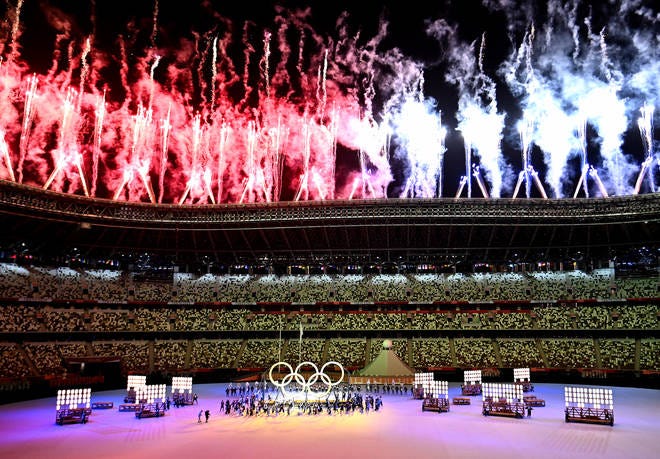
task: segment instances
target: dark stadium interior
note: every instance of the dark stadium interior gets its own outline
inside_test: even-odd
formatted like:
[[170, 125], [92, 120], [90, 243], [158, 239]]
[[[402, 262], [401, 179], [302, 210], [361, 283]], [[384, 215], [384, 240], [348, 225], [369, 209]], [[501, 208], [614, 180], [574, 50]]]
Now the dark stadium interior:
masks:
[[150, 269], [176, 267], [184, 271], [204, 271], [210, 266], [217, 272], [226, 272], [233, 265], [245, 265], [268, 272], [284, 273], [288, 267], [298, 265], [343, 269], [357, 264], [362, 269], [416, 270], [417, 265], [429, 264], [461, 272], [472, 272], [477, 264], [501, 266], [548, 263], [557, 269], [561, 262], [567, 267], [575, 262], [584, 269], [606, 266], [611, 261], [631, 262], [654, 270], [660, 238], [657, 216], [660, 212], [660, 198], [655, 194], [608, 199], [558, 200], [453, 200], [386, 200], [374, 201], [281, 203], [270, 205], [185, 206], [136, 204], [86, 199], [3, 182], [0, 186], [0, 223], [5, 230], [0, 240], [4, 258], [26, 255], [47, 261], [93, 266], [112, 259], [124, 268], [140, 265], [138, 257], [148, 256]]

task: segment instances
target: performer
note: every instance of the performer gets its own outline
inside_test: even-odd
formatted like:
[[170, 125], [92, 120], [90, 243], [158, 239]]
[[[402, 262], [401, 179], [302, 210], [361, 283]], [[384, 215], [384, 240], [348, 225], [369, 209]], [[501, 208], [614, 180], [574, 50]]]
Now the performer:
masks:
[[207, 424], [210, 416], [210, 412], [211, 411], [207, 410], [204, 413], [205, 417], [205, 421]]
[[198, 414], [198, 423], [201, 423], [202, 422], [201, 417], [202, 419], [203, 410], [200, 410]]

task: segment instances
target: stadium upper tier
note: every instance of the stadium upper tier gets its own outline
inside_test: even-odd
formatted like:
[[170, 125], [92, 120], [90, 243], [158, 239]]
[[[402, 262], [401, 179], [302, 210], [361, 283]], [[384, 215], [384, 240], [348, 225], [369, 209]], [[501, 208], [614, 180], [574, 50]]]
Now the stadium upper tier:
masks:
[[253, 262], [263, 258], [293, 261], [340, 257], [360, 257], [387, 261], [436, 259], [457, 256], [470, 262], [549, 261], [567, 261], [575, 257], [602, 261], [612, 257], [612, 251], [641, 247], [657, 247], [660, 240], [660, 193], [604, 198], [546, 200], [535, 199], [400, 199], [228, 205], [158, 205], [93, 199], [0, 181], [0, 223], [3, 227], [2, 248], [9, 252], [21, 243], [29, 243], [35, 251], [65, 254], [76, 247], [84, 257], [108, 258], [129, 252], [146, 252], [170, 257], [179, 264], [199, 262], [203, 258], [219, 263]]
[[529, 301], [555, 302], [559, 300], [619, 300], [660, 297], [660, 281], [657, 275], [643, 278], [616, 278], [612, 269], [596, 270], [589, 274], [581, 271], [518, 273], [429, 274], [353, 275], [226, 275], [175, 273], [167, 280], [145, 281], [133, 273], [105, 270], [28, 267], [0, 263], [0, 298], [21, 298], [34, 300], [115, 303], [131, 301], [139, 302], [192, 304], [197, 303], [214, 303], [255, 304], [259, 302], [314, 304], [326, 302], [364, 303], [389, 302], [428, 304], [436, 302], [450, 302]]

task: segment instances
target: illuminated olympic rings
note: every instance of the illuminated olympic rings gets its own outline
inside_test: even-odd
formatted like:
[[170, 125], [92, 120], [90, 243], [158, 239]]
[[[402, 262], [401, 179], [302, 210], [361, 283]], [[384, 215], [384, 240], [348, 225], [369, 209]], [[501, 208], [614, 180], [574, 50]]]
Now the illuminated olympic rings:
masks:
[[[280, 388], [285, 396], [286, 394], [286, 387], [294, 381], [299, 385], [304, 393], [308, 393], [313, 385], [320, 381], [326, 386], [326, 391], [319, 396], [323, 397], [329, 394], [333, 387], [339, 385], [343, 380], [345, 375], [343, 366], [339, 363], [334, 361], [328, 361], [320, 369], [312, 362], [300, 362], [295, 369], [288, 363], [281, 361], [272, 365], [269, 371], [269, 379], [274, 386]], [[337, 381], [333, 382], [328, 374], [325, 373], [325, 369], [332, 364], [341, 370], [341, 376]], [[274, 379], [273, 374], [274, 369], [280, 366], [288, 367], [289, 373], [283, 377], [281, 382]], [[312, 367], [314, 371], [307, 380], [299, 371], [306, 366]]]

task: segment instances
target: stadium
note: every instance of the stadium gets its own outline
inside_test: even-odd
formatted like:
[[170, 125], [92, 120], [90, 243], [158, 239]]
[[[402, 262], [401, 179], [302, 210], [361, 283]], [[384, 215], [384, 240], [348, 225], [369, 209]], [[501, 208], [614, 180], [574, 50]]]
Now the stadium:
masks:
[[[434, 372], [440, 380], [461, 381], [464, 370], [481, 369], [490, 381], [510, 381], [512, 368], [530, 367], [534, 383], [612, 386], [658, 387], [658, 305], [657, 244], [660, 203], [657, 193], [623, 198], [564, 200], [411, 200], [244, 205], [210, 209], [196, 206], [156, 206], [79, 198], [3, 182], [2, 187], [2, 223], [14, 246], [2, 265], [4, 393], [7, 401], [51, 396], [58, 389], [83, 386], [102, 391], [124, 386], [128, 374], [146, 374], [152, 382], [167, 383], [172, 376], [193, 376], [197, 390], [232, 381], [259, 381], [275, 361], [341, 362], [349, 372], [357, 372], [377, 356], [382, 341], [391, 340], [397, 355], [416, 371]], [[58, 265], [40, 265], [39, 260], [57, 261]], [[186, 260], [182, 267], [171, 265], [174, 260]], [[222, 398], [222, 392], [203, 395]]]
[[[57, 5], [39, 5], [55, 35], [45, 71], [26, 45], [33, 39], [17, 18], [39, 20], [35, 6], [8, 8], [1, 41], [0, 118], [0, 429], [10, 434], [0, 441], [1, 457], [89, 457], [136, 457], [217, 454], [228, 457], [335, 457], [511, 457], [648, 457], [655, 452], [660, 375], [660, 202], [653, 120], [655, 86], [641, 88], [642, 70], [659, 62], [645, 54], [643, 27], [635, 41], [635, 66], [614, 62], [625, 47], [621, 42], [574, 25], [582, 11], [550, 1], [575, 35], [574, 59], [582, 60], [584, 100], [558, 90], [550, 102], [536, 87], [554, 56], [534, 42], [534, 27], [524, 33], [515, 55], [508, 58], [511, 95], [521, 98], [520, 123], [508, 127], [495, 101], [495, 84], [478, 54], [441, 21], [427, 22], [427, 32], [447, 48], [447, 73], [462, 70], [457, 55], [469, 56], [470, 72], [452, 76], [472, 82], [459, 90], [454, 131], [424, 94], [425, 66], [374, 41], [349, 40], [339, 20], [340, 40], [324, 42], [298, 11], [278, 9], [277, 25], [255, 38], [249, 20], [241, 33], [219, 15], [212, 16], [226, 35], [198, 34], [168, 55], [175, 41], [168, 34], [178, 13], [155, 1], [150, 20], [130, 24], [116, 61], [103, 42], [95, 2], [89, 15], [97, 43], [71, 37], [75, 14]], [[290, 368], [286, 383], [328, 385], [341, 366], [342, 388], [314, 411], [305, 404], [280, 405], [272, 369]], [[131, 395], [133, 377], [144, 377], [155, 387], [175, 386], [175, 378], [193, 378], [195, 396], [167, 395], [187, 406], [165, 409], [164, 396]], [[515, 381], [538, 395], [493, 409], [492, 386]], [[621, 18], [653, 22], [653, 16], [622, 1]], [[445, 406], [437, 392], [423, 394], [420, 373], [444, 388]], [[348, 393], [379, 402], [344, 409]], [[598, 398], [587, 415], [568, 416], [584, 408], [583, 391]], [[478, 372], [478, 393], [465, 392], [470, 372]], [[92, 391], [70, 405], [62, 391]], [[520, 144], [512, 148], [507, 128], [520, 135]], [[118, 413], [125, 408], [155, 419]], [[562, 33], [558, 21], [545, 37]], [[528, 369], [525, 382], [514, 375]]]

